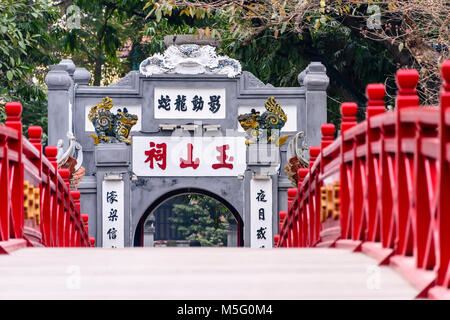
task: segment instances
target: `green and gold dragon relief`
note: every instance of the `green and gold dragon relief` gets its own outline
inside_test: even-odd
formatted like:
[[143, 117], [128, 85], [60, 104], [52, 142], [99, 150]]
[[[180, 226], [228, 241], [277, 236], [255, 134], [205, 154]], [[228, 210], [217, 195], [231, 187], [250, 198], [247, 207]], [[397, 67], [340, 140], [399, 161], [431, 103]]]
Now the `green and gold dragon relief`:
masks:
[[262, 114], [252, 109], [250, 113], [243, 114], [238, 116], [238, 120], [241, 126], [246, 132], [247, 136], [246, 145], [254, 143], [274, 143], [278, 146], [281, 146], [285, 144], [287, 140], [291, 135], [287, 135], [280, 137], [279, 133], [287, 121], [287, 117], [280, 105], [272, 96], [265, 101], [265, 107], [266, 111]]
[[131, 137], [129, 137], [131, 128], [137, 123], [138, 115], [130, 114], [126, 108], [120, 109], [117, 110], [117, 114], [111, 113], [111, 108], [114, 106], [111, 98], [105, 97], [102, 101], [90, 109], [88, 117], [94, 126], [96, 134], [89, 134], [93, 137], [95, 145], [102, 143], [114, 143], [123, 142], [129, 145], [131, 144]]

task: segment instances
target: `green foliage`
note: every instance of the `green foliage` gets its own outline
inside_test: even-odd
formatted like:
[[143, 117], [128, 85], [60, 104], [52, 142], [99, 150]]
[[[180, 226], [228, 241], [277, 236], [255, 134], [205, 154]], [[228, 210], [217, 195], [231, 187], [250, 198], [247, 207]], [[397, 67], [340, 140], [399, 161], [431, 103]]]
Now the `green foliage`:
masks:
[[199, 240], [202, 246], [225, 246], [227, 242], [227, 234], [228, 220], [233, 218], [229, 210], [220, 202], [210, 197], [197, 194], [189, 194], [184, 197], [183, 203], [174, 205], [173, 210], [176, 217], [170, 218], [170, 222], [174, 224], [180, 234], [187, 240]]
[[6, 102], [16, 100], [21, 102], [23, 106], [23, 119], [25, 130], [30, 125], [41, 125], [46, 133], [47, 125], [47, 104], [44, 83], [45, 69], [41, 67], [53, 63], [55, 57], [50, 53], [54, 41], [53, 32], [57, 27], [53, 26], [58, 17], [58, 13], [48, 5], [48, 1], [42, 0], [33, 1], [27, 0], [0, 0], [0, 122], [5, 120], [4, 106]]
[[235, 41], [231, 39], [224, 41], [222, 50], [227, 54], [242, 62], [243, 70], [251, 72], [265, 83], [270, 83], [275, 86], [298, 86], [297, 75], [304, 70], [311, 61], [320, 61], [325, 64], [330, 81], [328, 89], [328, 121], [335, 124], [339, 129], [340, 121], [339, 105], [345, 101], [357, 101], [360, 107], [359, 112], [359, 119], [364, 118], [364, 92], [367, 84], [380, 82], [387, 84], [388, 94], [394, 94], [394, 78], [388, 78], [386, 74], [394, 74], [396, 66], [380, 44], [354, 37], [346, 28], [335, 28], [333, 33], [312, 31], [311, 37], [303, 38], [291, 32], [279, 36], [275, 39], [269, 29], [260, 37], [256, 37], [246, 44]]

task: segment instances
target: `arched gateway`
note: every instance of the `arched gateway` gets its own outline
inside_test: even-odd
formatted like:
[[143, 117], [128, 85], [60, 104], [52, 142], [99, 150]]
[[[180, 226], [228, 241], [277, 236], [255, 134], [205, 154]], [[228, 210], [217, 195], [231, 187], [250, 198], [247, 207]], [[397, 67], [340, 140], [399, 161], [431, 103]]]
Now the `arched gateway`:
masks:
[[243, 223], [242, 218], [238, 209], [236, 209], [235, 205], [227, 201], [225, 198], [217, 196], [218, 195], [208, 190], [196, 188], [182, 188], [170, 191], [166, 193], [154, 201], [152, 203], [144, 213], [138, 223], [134, 237], [134, 246], [140, 246], [145, 245], [144, 235], [146, 232], [146, 228], [145, 224], [149, 217], [151, 215], [157, 210], [159, 206], [169, 199], [177, 196], [189, 194], [199, 194], [207, 196], [212, 198], [222, 203], [231, 213], [236, 220], [235, 233], [235, 238], [233, 242], [238, 246], [244, 246], [243, 235]]
[[[281, 152], [273, 145], [245, 145], [244, 132], [239, 128], [238, 115], [254, 109], [263, 111], [266, 98], [273, 96], [280, 104], [287, 115], [288, 120], [282, 131], [287, 134], [304, 130], [308, 145], [320, 145], [320, 124], [326, 122], [326, 89], [329, 82], [321, 63], [312, 63], [299, 76], [300, 87], [278, 88], [263, 83], [249, 72], [241, 71], [239, 61], [216, 55], [215, 48], [208, 45], [180, 44], [172, 42], [163, 54], [156, 54], [142, 62], [140, 71], [132, 71], [117, 83], [104, 87], [89, 86], [91, 76], [85, 68], [76, 68], [70, 59], [52, 67], [46, 78], [48, 88], [49, 144], [54, 146], [60, 138], [66, 139], [67, 132], [72, 132], [82, 147], [86, 173], [80, 185], [82, 211], [89, 214], [89, 233], [96, 238], [96, 245], [106, 247], [123, 247], [139, 244], [145, 215], [162, 200], [172, 195], [194, 190], [223, 201], [237, 217], [240, 222], [242, 245], [254, 247], [272, 247], [272, 237], [278, 230], [278, 211], [286, 209], [286, 189], [292, 186], [282, 170], [286, 161], [286, 146], [281, 147]], [[106, 143], [95, 146], [90, 135], [95, 131], [88, 117], [89, 109], [105, 97], [110, 97], [115, 105], [112, 110], [127, 108], [128, 112], [138, 116], [138, 122], [132, 129], [132, 143]]]

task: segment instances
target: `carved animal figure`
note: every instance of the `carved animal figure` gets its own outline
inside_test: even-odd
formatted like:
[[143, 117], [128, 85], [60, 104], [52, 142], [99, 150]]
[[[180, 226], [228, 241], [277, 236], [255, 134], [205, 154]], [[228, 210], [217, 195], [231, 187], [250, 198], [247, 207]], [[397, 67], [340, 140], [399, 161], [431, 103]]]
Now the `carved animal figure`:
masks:
[[280, 105], [272, 96], [266, 100], [265, 105], [266, 110], [262, 115], [253, 108], [250, 113], [239, 115], [238, 120], [242, 128], [246, 131], [247, 135], [246, 145], [259, 142], [265, 135], [267, 139], [267, 143], [275, 142], [277, 146], [283, 145], [291, 135], [286, 135], [282, 137], [279, 137], [279, 132], [283, 127], [287, 121], [287, 117]]
[[88, 116], [90, 121], [93, 123], [96, 134], [91, 134], [94, 140], [95, 146], [99, 143], [125, 142], [127, 145], [131, 144], [131, 140], [128, 136], [133, 125], [135, 125], [138, 119], [137, 115], [130, 114], [126, 108], [122, 110], [118, 108], [117, 114], [114, 114], [110, 111], [113, 106], [112, 98], [106, 97], [99, 103], [91, 108]]
[[[309, 166], [308, 158], [307, 156], [309, 148], [306, 142], [304, 132], [300, 130], [290, 141], [288, 145], [287, 152], [287, 162], [284, 168], [284, 171], [288, 178], [291, 182], [294, 187], [298, 187], [298, 169], [303, 168], [308, 168]], [[300, 147], [299, 148], [298, 141], [299, 139], [303, 139]]]

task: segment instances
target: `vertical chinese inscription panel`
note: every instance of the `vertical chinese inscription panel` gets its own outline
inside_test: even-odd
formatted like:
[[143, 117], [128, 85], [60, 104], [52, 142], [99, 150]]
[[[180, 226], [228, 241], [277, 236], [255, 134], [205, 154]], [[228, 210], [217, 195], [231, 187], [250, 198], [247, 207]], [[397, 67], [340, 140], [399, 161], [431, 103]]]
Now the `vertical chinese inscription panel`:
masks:
[[124, 223], [124, 182], [121, 180], [104, 180], [102, 184], [102, 246], [106, 248], [124, 248], [124, 230], [125, 232]]
[[272, 200], [272, 181], [270, 177], [267, 179], [252, 179], [250, 183], [251, 209], [251, 231], [251, 248], [272, 248]]

